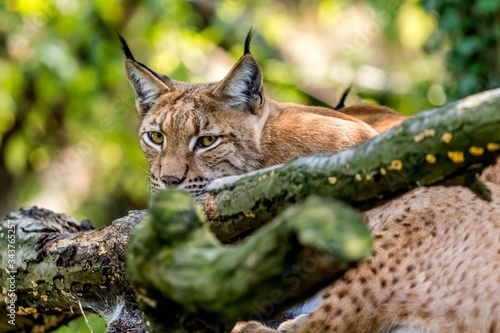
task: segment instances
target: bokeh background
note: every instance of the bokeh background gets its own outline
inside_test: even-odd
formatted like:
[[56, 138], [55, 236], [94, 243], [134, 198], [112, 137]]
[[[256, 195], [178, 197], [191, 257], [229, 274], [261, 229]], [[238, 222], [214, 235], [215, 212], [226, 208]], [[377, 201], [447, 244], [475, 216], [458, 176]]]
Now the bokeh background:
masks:
[[[123, 69], [123, 56], [116, 37], [116, 31], [125, 37], [138, 60], [177, 80], [200, 82], [220, 80], [242, 54], [245, 35], [252, 26], [257, 32], [251, 50], [263, 67], [266, 94], [277, 100], [331, 106], [336, 104], [343, 90], [354, 84], [347, 104], [366, 102], [387, 105], [405, 114], [411, 114], [443, 104], [480, 91], [500, 86], [500, 0], [361, 0], [355, 1], [285, 0], [279, 1], [193, 0], [189, 1], [169, 0], [7, 0], [0, 2], [0, 216], [23, 206], [36, 205], [91, 221], [94, 226], [100, 226], [126, 214], [128, 210], [145, 208], [147, 201], [147, 164], [140, 150], [136, 133], [140, 122], [134, 108], [134, 98]], [[77, 332], [86, 330], [81, 323], [76, 322], [58, 332]], [[94, 328], [94, 332], [103, 332], [102, 321]]]

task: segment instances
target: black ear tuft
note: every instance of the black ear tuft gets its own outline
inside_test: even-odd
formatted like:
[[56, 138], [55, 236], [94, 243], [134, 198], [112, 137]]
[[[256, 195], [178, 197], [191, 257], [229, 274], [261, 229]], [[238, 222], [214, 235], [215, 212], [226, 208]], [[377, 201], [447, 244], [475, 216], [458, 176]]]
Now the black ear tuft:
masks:
[[169, 85], [171, 80], [167, 76], [157, 72], [151, 69], [142, 63], [136, 61], [133, 55], [124, 38], [118, 33], [117, 32], [117, 36], [121, 44], [121, 47], [127, 59], [131, 60], [135, 62], [151, 73], [153, 75], [162, 81], [166, 84]]
[[127, 59], [131, 59], [131, 60], [135, 61], [135, 59], [133, 55], [124, 38], [118, 33], [117, 34], [117, 35], [121, 45], [121, 47]]
[[335, 110], [339, 110], [345, 107], [345, 100], [350, 91], [352, 87], [352, 85], [350, 85], [343, 93], [338, 103], [333, 109]]
[[247, 54], [251, 54], [250, 49], [250, 44], [253, 37], [255, 33], [256, 32], [252, 29], [254, 28], [250, 28], [250, 29], [246, 37], [245, 42], [244, 51], [244, 55]]
[[125, 67], [128, 78], [131, 85], [134, 90], [136, 97], [136, 106], [137, 110], [141, 116], [147, 113], [152, 106], [157, 102], [159, 96], [163, 93], [172, 89], [173, 89], [173, 84], [170, 78], [149, 68], [145, 65], [136, 61], [132, 53], [125, 40], [121, 35], [117, 33], [118, 38], [121, 44], [122, 49], [126, 57], [125, 63]]

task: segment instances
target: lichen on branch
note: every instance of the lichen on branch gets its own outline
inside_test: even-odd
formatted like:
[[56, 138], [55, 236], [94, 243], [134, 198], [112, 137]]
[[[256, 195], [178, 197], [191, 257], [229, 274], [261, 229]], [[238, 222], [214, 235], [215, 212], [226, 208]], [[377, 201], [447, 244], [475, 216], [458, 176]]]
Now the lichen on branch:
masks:
[[475, 175], [489, 165], [494, 163], [500, 152], [500, 88], [478, 94], [417, 115], [386, 132], [349, 149], [332, 155], [316, 155], [292, 160], [283, 165], [240, 176], [217, 180], [211, 184], [210, 191], [202, 204], [208, 217], [211, 229], [222, 242], [231, 242], [247, 235], [266, 223], [287, 206], [312, 194], [339, 199], [364, 209], [373, 207], [388, 199], [419, 186], [428, 186], [440, 183], [468, 186], [487, 198], [488, 194], [484, 187], [478, 185]]

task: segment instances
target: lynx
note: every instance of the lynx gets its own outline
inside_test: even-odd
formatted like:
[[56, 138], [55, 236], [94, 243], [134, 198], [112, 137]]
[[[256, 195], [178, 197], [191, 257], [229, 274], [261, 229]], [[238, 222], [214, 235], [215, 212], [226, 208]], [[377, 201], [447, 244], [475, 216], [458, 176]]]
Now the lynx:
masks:
[[[419, 188], [363, 214], [375, 237], [375, 248], [372, 255], [317, 297], [291, 312], [296, 318], [282, 323], [276, 330], [257, 322], [239, 322], [232, 333], [308, 332], [489, 332], [500, 332], [500, 187], [487, 182], [493, 193], [493, 201], [489, 203], [479, 199], [466, 188], [446, 187]], [[178, 187], [190, 192], [201, 201], [207, 185], [216, 178], [239, 174], [282, 163], [295, 156], [305, 156], [316, 152], [333, 153], [370, 138], [402, 121], [405, 117], [388, 108], [369, 105], [344, 107], [337, 111], [331, 109], [277, 102], [264, 95], [262, 70], [250, 51], [251, 32], [245, 41], [244, 54], [221, 82], [198, 84], [178, 82], [136, 61], [124, 40], [120, 37], [126, 58], [125, 68], [136, 97], [136, 108], [142, 120], [139, 132], [141, 146], [150, 164], [152, 188]], [[499, 173], [494, 170], [489, 179], [495, 179]]]
[[126, 71], [136, 96], [136, 107], [142, 120], [139, 132], [142, 149], [150, 164], [152, 188], [158, 189], [173, 186], [189, 191], [195, 196], [201, 195], [209, 182], [217, 178], [244, 173], [283, 162], [295, 156], [305, 156], [316, 152], [333, 153], [346, 148], [378, 134], [374, 129], [364, 122], [348, 115], [331, 109], [277, 102], [263, 95], [263, 75], [259, 65], [249, 50], [251, 34], [246, 39], [244, 54], [222, 81], [208, 84], [191, 84], [176, 81], [152, 70], [136, 61], [122, 38], [122, 43], [126, 58]]

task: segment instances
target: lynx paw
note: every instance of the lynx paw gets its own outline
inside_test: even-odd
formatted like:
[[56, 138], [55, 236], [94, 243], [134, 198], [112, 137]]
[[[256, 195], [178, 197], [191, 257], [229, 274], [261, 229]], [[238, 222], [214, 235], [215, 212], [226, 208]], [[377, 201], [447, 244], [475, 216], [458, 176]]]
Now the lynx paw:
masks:
[[273, 329], [268, 328], [259, 323], [254, 321], [249, 321], [251, 322], [240, 322], [236, 323], [236, 324], [232, 330], [231, 333], [276, 333], [277, 331]]
[[293, 319], [283, 322], [278, 328], [278, 332], [286, 333], [290, 333], [294, 332], [303, 325], [303, 324], [307, 319], [309, 315], [307, 314], [302, 314]]
[[304, 323], [307, 320], [308, 316], [307, 314], [302, 314], [293, 319], [284, 322], [279, 326], [277, 330], [266, 327], [261, 324], [261, 323], [253, 321], [245, 322], [238, 322], [234, 327], [230, 333], [278, 333], [276, 332], [285, 333], [293, 333], [297, 331]]

